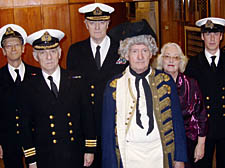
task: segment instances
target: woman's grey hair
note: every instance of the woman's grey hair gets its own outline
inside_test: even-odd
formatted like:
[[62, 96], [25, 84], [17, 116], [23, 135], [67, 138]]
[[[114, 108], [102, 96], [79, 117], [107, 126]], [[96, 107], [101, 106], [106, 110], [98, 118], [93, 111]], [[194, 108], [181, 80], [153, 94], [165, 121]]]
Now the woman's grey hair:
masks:
[[129, 51], [131, 48], [131, 46], [141, 44], [146, 45], [151, 53], [154, 55], [156, 55], [156, 53], [158, 50], [156, 42], [154, 38], [150, 35], [140, 35], [138, 36], [131, 37], [129, 38], [124, 39], [126, 40], [121, 40], [120, 42], [120, 46], [118, 52], [118, 54], [123, 58], [127, 58], [125, 57], [129, 55]]
[[178, 69], [178, 71], [183, 73], [186, 67], [188, 60], [187, 56], [184, 55], [181, 48], [177, 43], [173, 43], [169, 42], [169, 43], [164, 44], [161, 50], [161, 52], [158, 56], [157, 59], [156, 68], [160, 70], [164, 69], [163, 68], [163, 62], [162, 60], [165, 53], [165, 51], [168, 47], [172, 46], [176, 47], [179, 53], [180, 59], [180, 63]]

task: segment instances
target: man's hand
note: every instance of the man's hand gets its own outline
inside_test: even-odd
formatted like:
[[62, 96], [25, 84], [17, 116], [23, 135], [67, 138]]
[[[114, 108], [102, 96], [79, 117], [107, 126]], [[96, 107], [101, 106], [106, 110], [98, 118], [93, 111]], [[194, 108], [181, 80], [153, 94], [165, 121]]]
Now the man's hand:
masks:
[[37, 164], [35, 163], [31, 163], [33, 164], [29, 164], [29, 168], [37, 168]]
[[92, 163], [94, 159], [94, 154], [89, 153], [85, 153], [84, 156], [84, 167], [89, 167]]
[[0, 159], [3, 159], [3, 150], [1, 144], [0, 147]]
[[184, 168], [184, 162], [175, 161], [174, 168]]

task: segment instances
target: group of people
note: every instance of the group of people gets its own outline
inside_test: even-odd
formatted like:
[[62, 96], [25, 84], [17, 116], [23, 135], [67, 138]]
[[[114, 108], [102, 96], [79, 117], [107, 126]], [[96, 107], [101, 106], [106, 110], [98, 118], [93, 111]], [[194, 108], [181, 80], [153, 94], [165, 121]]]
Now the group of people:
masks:
[[[168, 43], [163, 46], [159, 55], [151, 64], [153, 56], [157, 54], [158, 50], [155, 35], [150, 31], [138, 29], [133, 33], [124, 33], [120, 43], [113, 40], [107, 33], [111, 14], [115, 9], [102, 3], [93, 3], [80, 8], [79, 12], [85, 15], [85, 25], [90, 34], [89, 38], [71, 45], [67, 57], [67, 70], [60, 67], [59, 62], [61, 55], [60, 41], [65, 35], [62, 31], [54, 29], [43, 29], [28, 36], [23, 28], [18, 25], [10, 24], [3, 26], [0, 30], [0, 46], [8, 62], [0, 71], [0, 156], [4, 161], [5, 168], [22, 168], [26, 166], [30, 168], [75, 168], [89, 167], [96, 168], [145, 168], [149, 167], [160, 168], [212, 168], [213, 156], [216, 151], [216, 168], [225, 168], [225, 136], [223, 132], [225, 125], [225, 77], [225, 53], [220, 48], [220, 43], [223, 38], [225, 19], [211, 17], [202, 19], [196, 22], [197, 26], [201, 27], [201, 37], [204, 42], [204, 51], [197, 56], [188, 59], [183, 53], [181, 47], [175, 43]], [[39, 68], [28, 65], [21, 60], [27, 42], [33, 47], [33, 58], [40, 64]]]

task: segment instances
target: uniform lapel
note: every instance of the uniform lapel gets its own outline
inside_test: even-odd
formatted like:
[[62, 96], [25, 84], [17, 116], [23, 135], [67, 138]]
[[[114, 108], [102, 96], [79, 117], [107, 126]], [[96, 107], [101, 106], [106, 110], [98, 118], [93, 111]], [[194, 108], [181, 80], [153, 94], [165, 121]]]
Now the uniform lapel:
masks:
[[8, 65], [5, 65], [3, 68], [3, 75], [2, 73], [3, 77], [4, 85], [10, 85], [14, 84], [14, 82], [12, 76], [11, 77], [10, 73], [8, 69]]
[[70, 77], [67, 72], [63, 69], [61, 68], [60, 74], [61, 72], [60, 82], [59, 91], [59, 95], [58, 99], [63, 100], [67, 94], [67, 92], [68, 92], [71, 85], [71, 82]]

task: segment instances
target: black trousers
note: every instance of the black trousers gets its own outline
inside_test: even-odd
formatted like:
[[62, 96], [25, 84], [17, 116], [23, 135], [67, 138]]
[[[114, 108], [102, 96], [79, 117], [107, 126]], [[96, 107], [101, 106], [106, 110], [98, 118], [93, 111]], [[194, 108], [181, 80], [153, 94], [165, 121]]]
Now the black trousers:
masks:
[[202, 168], [212, 168], [213, 157], [215, 149], [216, 149], [216, 168], [225, 168], [225, 138], [221, 139], [208, 138], [207, 136], [205, 146], [205, 155], [202, 160], [199, 161], [199, 167]]
[[3, 159], [5, 167], [6, 168], [24, 168], [23, 157], [22, 147], [15, 144], [16, 145], [12, 144], [3, 145], [5, 144], [2, 145], [3, 151]]

